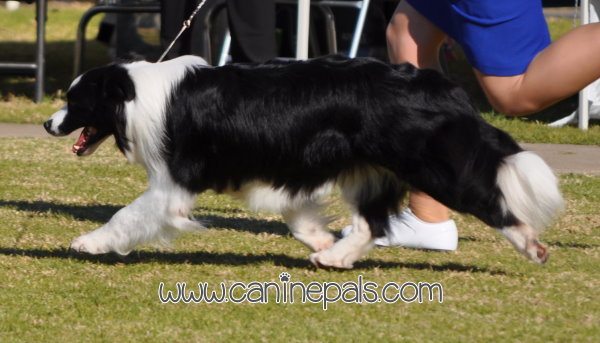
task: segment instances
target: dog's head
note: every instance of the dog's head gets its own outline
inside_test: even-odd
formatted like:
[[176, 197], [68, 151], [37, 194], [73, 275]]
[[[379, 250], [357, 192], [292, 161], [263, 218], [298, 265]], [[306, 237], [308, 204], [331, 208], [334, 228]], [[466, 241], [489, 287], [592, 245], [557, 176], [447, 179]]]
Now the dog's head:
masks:
[[135, 86], [126, 69], [122, 65], [115, 64], [88, 71], [74, 80], [66, 93], [67, 105], [55, 113], [44, 124], [45, 130], [55, 136], [62, 136], [67, 135], [80, 128], [84, 128], [71, 150], [79, 156], [91, 155], [99, 145], [110, 135], [114, 135], [118, 146], [121, 151], [127, 150], [127, 140], [125, 136], [125, 115], [124, 111], [125, 103], [134, 99], [136, 95]]

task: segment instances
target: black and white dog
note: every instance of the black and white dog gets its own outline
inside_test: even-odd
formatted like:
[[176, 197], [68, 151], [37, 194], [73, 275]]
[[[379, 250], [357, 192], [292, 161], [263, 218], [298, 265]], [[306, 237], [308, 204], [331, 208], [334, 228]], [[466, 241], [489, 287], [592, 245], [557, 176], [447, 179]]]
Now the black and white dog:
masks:
[[[547, 249], [537, 241], [540, 231], [552, 223], [563, 203], [556, 179], [549, 167], [535, 154], [522, 150], [511, 137], [483, 121], [463, 90], [436, 71], [417, 69], [408, 64], [390, 65], [370, 59], [319, 58], [311, 61], [210, 67], [199, 57], [186, 56], [162, 63], [137, 62], [111, 65], [91, 70], [74, 80], [67, 93], [68, 105], [53, 115], [44, 125], [51, 135], [60, 136], [84, 127], [72, 150], [79, 156], [90, 155], [105, 138], [113, 134], [117, 145], [130, 162], [137, 162], [147, 170], [149, 189], [131, 204], [117, 212], [110, 221], [98, 229], [74, 239], [71, 249], [94, 254], [113, 252], [126, 254], [143, 242], [170, 239], [177, 232], [202, 229], [190, 216], [197, 194], [209, 189], [234, 194], [246, 200], [252, 209], [264, 209], [282, 214], [293, 235], [314, 251], [309, 258], [315, 265], [349, 268], [373, 247], [373, 239], [385, 234], [390, 213], [395, 213], [409, 186], [422, 190], [456, 211], [472, 214], [490, 226], [499, 229], [518, 250], [533, 261], [544, 263], [548, 256]], [[340, 186], [344, 198], [354, 209], [352, 233], [336, 242], [333, 235], [325, 229], [328, 220], [322, 215], [319, 200], [335, 184]]]

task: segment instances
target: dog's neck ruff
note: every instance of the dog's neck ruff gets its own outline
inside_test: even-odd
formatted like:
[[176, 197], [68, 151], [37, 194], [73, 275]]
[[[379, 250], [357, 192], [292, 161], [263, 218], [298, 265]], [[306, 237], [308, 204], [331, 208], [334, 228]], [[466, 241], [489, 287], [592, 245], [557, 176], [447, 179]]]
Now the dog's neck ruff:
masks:
[[136, 87], [136, 98], [125, 103], [126, 124], [126, 134], [129, 142], [129, 146], [125, 153], [129, 162], [142, 164], [147, 170], [150, 175], [156, 174], [163, 167], [159, 165], [164, 163], [161, 153], [164, 142], [166, 108], [173, 89], [184, 76], [190, 68], [198, 66], [206, 66], [206, 61], [199, 57], [191, 56], [184, 56], [163, 63], [136, 62], [124, 65]]

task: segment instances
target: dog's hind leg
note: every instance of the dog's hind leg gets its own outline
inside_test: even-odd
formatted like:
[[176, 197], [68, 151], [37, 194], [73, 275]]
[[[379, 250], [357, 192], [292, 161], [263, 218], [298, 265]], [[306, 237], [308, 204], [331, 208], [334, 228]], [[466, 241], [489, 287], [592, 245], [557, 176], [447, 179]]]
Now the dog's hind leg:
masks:
[[397, 210], [397, 206], [405, 193], [403, 188], [395, 176], [385, 169], [368, 167], [359, 169], [340, 178], [340, 184], [345, 200], [355, 208], [352, 231], [345, 237], [337, 242], [330, 248], [321, 252], [313, 253], [310, 257], [311, 262], [317, 266], [322, 266], [340, 268], [352, 268], [355, 261], [366, 255], [374, 247], [374, 238], [383, 236], [389, 224], [389, 213]]
[[295, 238], [299, 240], [314, 251], [319, 251], [327, 249], [333, 246], [335, 239], [332, 233], [325, 229], [330, 220], [321, 213], [321, 207], [319, 203], [311, 200], [307, 200], [297, 206], [287, 209], [282, 212], [283, 217]]
[[538, 232], [531, 227], [525, 224], [520, 224], [518, 225], [504, 228], [500, 231], [519, 252], [534, 262], [542, 264], [548, 260], [549, 255], [547, 247], [538, 241]]
[[255, 211], [266, 211], [281, 214], [288, 225], [294, 237], [302, 242], [314, 251], [318, 251], [329, 248], [335, 241], [334, 235], [325, 229], [330, 219], [322, 215], [320, 202], [322, 197], [329, 193], [332, 187], [331, 183], [326, 183], [312, 192], [308, 193], [303, 191], [294, 193], [290, 192], [283, 187], [275, 188], [270, 184], [259, 182], [251, 182], [242, 186], [239, 191], [231, 193], [232, 195], [245, 200], [249, 207]]
[[549, 257], [548, 249], [538, 241], [538, 237], [542, 230], [551, 225], [564, 206], [564, 202], [558, 186], [558, 181], [550, 168], [540, 157], [533, 153], [525, 151], [506, 157], [498, 171], [497, 182], [502, 193], [501, 206], [504, 213], [509, 213], [517, 219], [517, 224], [501, 228], [502, 233], [520, 253], [536, 263], [545, 263]]
[[188, 218], [195, 201], [196, 196], [174, 185], [164, 185], [160, 187], [152, 187], [130, 204], [120, 210], [104, 225], [96, 230], [78, 237], [72, 242], [70, 248], [76, 251], [94, 254], [113, 252], [123, 255], [127, 254], [138, 245], [149, 242], [167, 243], [178, 233], [182, 231], [190, 231], [204, 228], [199, 223]]
[[368, 224], [364, 217], [356, 214], [353, 217], [353, 230], [349, 235], [338, 241], [330, 248], [310, 255], [310, 261], [318, 267], [329, 267], [349, 269], [353, 267], [354, 262], [367, 254], [374, 246], [372, 235]]

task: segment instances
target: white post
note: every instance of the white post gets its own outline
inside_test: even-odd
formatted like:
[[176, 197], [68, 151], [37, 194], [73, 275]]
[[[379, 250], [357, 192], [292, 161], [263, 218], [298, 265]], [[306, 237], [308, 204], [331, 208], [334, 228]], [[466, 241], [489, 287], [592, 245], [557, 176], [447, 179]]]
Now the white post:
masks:
[[223, 43], [218, 63], [218, 66], [224, 66], [227, 62], [227, 57], [228, 57], [231, 45], [231, 35], [229, 30], [227, 30]]
[[[585, 87], [579, 94], [579, 98], [578, 125], [581, 130], [588, 130], [589, 112], [589, 102], [588, 97], [589, 87]], [[589, 0], [581, 0], [581, 25], [589, 24], [590, 20], [590, 7]]]
[[[355, 58], [357, 54], [363, 29], [366, 17], [370, 2], [370, 0], [364, 0], [360, 6], [359, 17], [357, 20], [357, 24], [355, 28], [355, 34], [353, 37], [349, 54], [349, 58]], [[361, 34], [356, 34], [360, 32]]]
[[297, 34], [296, 55], [296, 59], [300, 60], [304, 60], [308, 59], [309, 35], [310, 8], [310, 0], [298, 0]]

